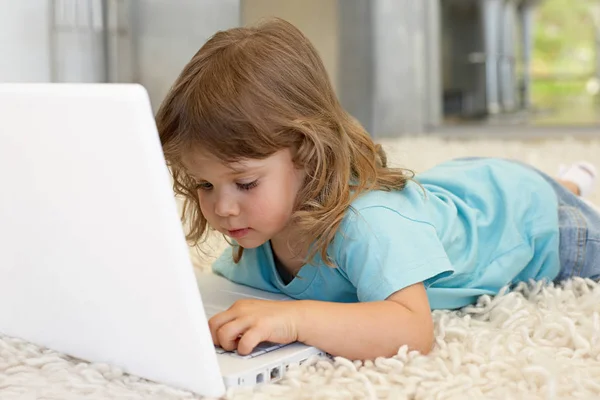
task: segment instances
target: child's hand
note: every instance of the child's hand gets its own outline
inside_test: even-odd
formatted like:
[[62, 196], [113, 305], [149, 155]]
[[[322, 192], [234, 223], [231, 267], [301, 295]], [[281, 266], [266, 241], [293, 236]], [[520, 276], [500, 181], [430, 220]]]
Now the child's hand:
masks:
[[236, 349], [240, 355], [248, 355], [260, 343], [265, 341], [283, 344], [291, 343], [298, 340], [298, 308], [294, 301], [274, 301], [249, 299], [236, 301], [229, 309], [212, 317], [209, 321], [209, 325], [214, 344], [219, 346], [226, 350], [231, 351]]

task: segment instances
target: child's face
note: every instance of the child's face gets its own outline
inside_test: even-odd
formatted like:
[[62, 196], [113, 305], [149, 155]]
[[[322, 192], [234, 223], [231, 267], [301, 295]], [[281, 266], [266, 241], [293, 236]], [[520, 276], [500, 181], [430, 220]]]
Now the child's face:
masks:
[[292, 155], [289, 149], [284, 149], [263, 160], [250, 159], [232, 164], [224, 164], [219, 160], [205, 153], [195, 153], [183, 158], [184, 167], [196, 181], [201, 211], [211, 227], [235, 240], [244, 248], [254, 248], [277, 236], [289, 223], [298, 191], [303, 183], [305, 174], [302, 170], [296, 168], [292, 161]]

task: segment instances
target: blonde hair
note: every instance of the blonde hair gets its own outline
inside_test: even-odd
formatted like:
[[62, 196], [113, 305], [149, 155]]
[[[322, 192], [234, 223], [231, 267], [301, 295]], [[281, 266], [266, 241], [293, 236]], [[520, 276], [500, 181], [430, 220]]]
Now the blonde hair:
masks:
[[[184, 68], [160, 107], [156, 119], [165, 157], [173, 175], [175, 192], [184, 197], [182, 221], [190, 227], [186, 238], [195, 246], [206, 238], [207, 222], [201, 211], [195, 183], [187, 174], [181, 162], [183, 155], [196, 150], [207, 150], [225, 163], [248, 159], [264, 159], [279, 150], [288, 148], [292, 150], [294, 164], [306, 171], [306, 181], [298, 195], [290, 223], [312, 244], [307, 262], [319, 252], [326, 265], [334, 266], [327, 254], [327, 250], [352, 202], [367, 190], [402, 190], [413, 175], [406, 170], [388, 168], [384, 151], [374, 143], [363, 127], [342, 108], [334, 92], [323, 64], [315, 49], [306, 37], [293, 25], [281, 19], [272, 19], [255, 27], [236, 28], [218, 32], [204, 44]], [[236, 263], [242, 257], [243, 247], [233, 254]]]

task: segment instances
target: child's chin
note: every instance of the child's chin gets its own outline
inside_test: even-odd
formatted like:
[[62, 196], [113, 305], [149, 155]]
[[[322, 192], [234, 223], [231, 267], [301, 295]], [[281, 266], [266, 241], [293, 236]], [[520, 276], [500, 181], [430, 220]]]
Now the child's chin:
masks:
[[246, 249], [250, 249], [257, 248], [266, 243], [266, 240], [259, 240], [252, 238], [254, 239], [244, 239], [246, 238], [242, 239], [236, 240], [237, 244], [241, 246]]

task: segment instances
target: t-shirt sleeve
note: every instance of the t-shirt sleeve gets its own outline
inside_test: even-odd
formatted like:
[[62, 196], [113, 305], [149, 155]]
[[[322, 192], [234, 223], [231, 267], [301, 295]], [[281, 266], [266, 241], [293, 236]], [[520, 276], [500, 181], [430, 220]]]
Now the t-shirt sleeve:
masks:
[[358, 299], [363, 302], [384, 300], [397, 291], [422, 281], [428, 288], [435, 280], [453, 274], [453, 269], [434, 227], [429, 223], [410, 219], [387, 207], [375, 206], [356, 211], [350, 211], [348, 218], [342, 225], [340, 238], [337, 244], [337, 263], [357, 290]]
[[254, 249], [244, 249], [242, 257], [238, 263], [233, 262], [233, 249], [230, 247], [226, 248], [222, 254], [216, 259], [212, 265], [213, 272], [226, 278], [236, 283], [271, 292], [280, 293], [279, 289], [273, 284], [271, 278], [269, 260], [265, 255], [262, 246]]

